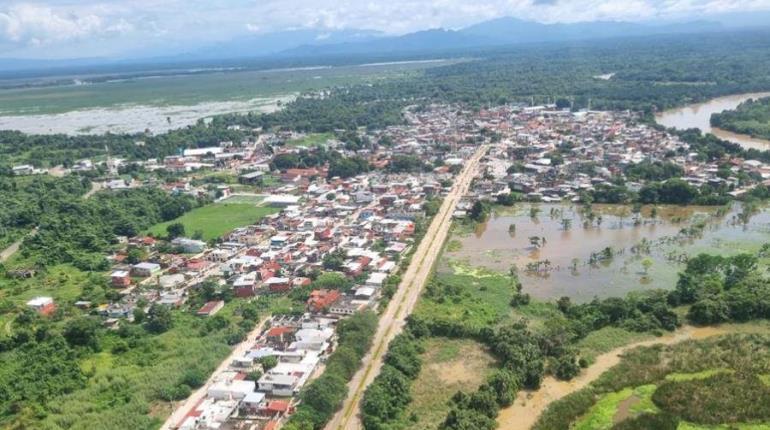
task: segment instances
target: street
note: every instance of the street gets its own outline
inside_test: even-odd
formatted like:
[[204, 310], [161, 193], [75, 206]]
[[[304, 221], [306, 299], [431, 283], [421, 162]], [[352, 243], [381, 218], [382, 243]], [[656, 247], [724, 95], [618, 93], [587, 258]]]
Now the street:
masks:
[[453, 188], [445, 198], [416, 251], [398, 289], [386, 310], [380, 317], [378, 328], [372, 343], [372, 347], [363, 360], [362, 366], [349, 383], [349, 393], [341, 408], [327, 425], [326, 430], [356, 430], [362, 428], [358, 412], [364, 391], [379, 373], [390, 342], [403, 328], [406, 319], [411, 313], [430, 274], [447, 236], [451, 225], [452, 215], [458, 202], [467, 192], [474, 177], [480, 160], [488, 149], [488, 145], [482, 145], [466, 164], [464, 170], [457, 176]]

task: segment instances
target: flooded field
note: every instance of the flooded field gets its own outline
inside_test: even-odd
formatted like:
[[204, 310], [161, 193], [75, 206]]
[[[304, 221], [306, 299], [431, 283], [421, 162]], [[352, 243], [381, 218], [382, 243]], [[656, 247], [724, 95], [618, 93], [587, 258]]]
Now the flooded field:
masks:
[[194, 124], [200, 119], [223, 114], [253, 112], [270, 113], [280, 108], [280, 104], [292, 101], [296, 95], [290, 95], [271, 98], [260, 98], [244, 101], [206, 102], [188, 106], [182, 105], [161, 106], [139, 105], [123, 105], [106, 108], [96, 108], [77, 110], [54, 114], [39, 114], [20, 116], [0, 116], [0, 130], [12, 129], [32, 134], [70, 134], [139, 133], [149, 130], [155, 133], [160, 133]]
[[770, 242], [770, 211], [766, 208], [750, 213], [737, 203], [730, 208], [661, 206], [644, 208], [635, 214], [630, 206], [596, 205], [589, 211], [579, 206], [566, 205], [524, 204], [493, 214], [490, 220], [469, 234], [454, 233], [439, 269], [445, 271], [457, 270], [456, 262], [506, 272], [515, 264], [526, 292], [539, 299], [552, 299], [568, 295], [575, 301], [584, 302], [596, 297], [621, 296], [633, 290], [660, 288], [672, 289], [687, 256], [705, 252], [727, 255], [742, 252], [755, 252], [765, 243]]
[[705, 133], [711, 133], [722, 139], [736, 143], [746, 148], [752, 148], [763, 150], [770, 148], [770, 141], [756, 138], [746, 135], [739, 134], [710, 126], [710, 119], [712, 114], [734, 109], [741, 103], [749, 99], [755, 99], [770, 96], [770, 93], [751, 93], [734, 95], [716, 98], [702, 103], [697, 103], [675, 109], [667, 110], [656, 115], [656, 121], [663, 126], [681, 129], [698, 128]]

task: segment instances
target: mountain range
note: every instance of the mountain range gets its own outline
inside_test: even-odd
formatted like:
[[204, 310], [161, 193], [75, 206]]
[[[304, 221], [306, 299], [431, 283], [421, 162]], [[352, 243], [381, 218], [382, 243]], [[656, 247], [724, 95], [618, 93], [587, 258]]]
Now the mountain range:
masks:
[[394, 57], [400, 54], [416, 54], [467, 50], [471, 48], [547, 42], [562, 42], [669, 34], [716, 32], [744, 27], [770, 26], [770, 12], [760, 12], [747, 16], [732, 14], [710, 17], [709, 21], [661, 22], [638, 23], [634, 22], [602, 21], [548, 24], [506, 17], [485, 21], [459, 29], [431, 29], [395, 36], [372, 30], [347, 29], [343, 30], [311, 29], [299, 29], [260, 34], [251, 34], [207, 46], [192, 47], [182, 51], [171, 51], [149, 56], [129, 55], [124, 58], [98, 58], [63, 60], [36, 60], [0, 58], [0, 70], [4, 72], [19, 70], [41, 70], [45, 68], [88, 67], [98, 64], [106, 65], [192, 63], [202, 63], [247, 58], [256, 60], [310, 58], [323, 64], [323, 58], [361, 55]]

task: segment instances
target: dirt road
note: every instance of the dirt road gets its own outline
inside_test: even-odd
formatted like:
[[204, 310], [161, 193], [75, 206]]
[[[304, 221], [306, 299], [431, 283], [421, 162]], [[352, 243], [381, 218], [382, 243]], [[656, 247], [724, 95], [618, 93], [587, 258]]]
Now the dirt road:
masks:
[[246, 339], [235, 347], [230, 354], [217, 368], [212, 374], [205, 384], [192, 393], [189, 397], [176, 406], [172, 413], [160, 428], [160, 430], [169, 430], [177, 428], [184, 418], [200, 401], [206, 397], [207, 391], [218, 375], [227, 370], [229, 365], [234, 358], [244, 356], [246, 352], [256, 341], [270, 317], [268, 316], [261, 320], [253, 330], [247, 335]]
[[671, 345], [688, 340], [695, 340], [735, 332], [736, 328], [733, 324], [715, 327], [698, 327], [686, 326], [673, 333], [657, 338], [638, 342], [623, 346], [601, 355], [597, 356], [595, 362], [574, 379], [570, 381], [561, 381], [551, 377], [546, 377], [538, 391], [520, 391], [514, 404], [501, 410], [497, 420], [500, 430], [529, 430], [536, 422], [540, 416], [551, 403], [583, 388], [595, 380], [603, 373], [619, 363], [623, 354], [631, 349], [642, 346], [660, 345]]
[[466, 164], [462, 172], [457, 176], [454, 186], [444, 200], [412, 258], [411, 263], [403, 277], [400, 286], [385, 311], [380, 318], [378, 328], [373, 340], [372, 348], [364, 358], [362, 366], [348, 385], [349, 390], [348, 395], [341, 408], [325, 428], [328, 430], [354, 430], [362, 428], [358, 411], [363, 394], [366, 388], [380, 372], [382, 361], [390, 341], [402, 330], [405, 320], [412, 311], [429, 276], [446, 238], [451, 224], [451, 218], [457, 204], [467, 192], [474, 177], [480, 160], [489, 148], [485, 145], [479, 148]]

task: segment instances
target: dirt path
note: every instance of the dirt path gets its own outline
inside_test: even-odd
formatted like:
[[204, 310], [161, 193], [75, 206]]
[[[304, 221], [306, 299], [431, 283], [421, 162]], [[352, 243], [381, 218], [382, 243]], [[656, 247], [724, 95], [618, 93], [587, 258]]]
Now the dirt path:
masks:
[[506, 430], [528, 430], [533, 426], [549, 404], [583, 388], [595, 380], [602, 374], [620, 362], [622, 354], [636, 347], [660, 344], [665, 345], [672, 345], [686, 340], [706, 338], [712, 336], [730, 333], [735, 331], [734, 326], [727, 325], [716, 327], [698, 327], [686, 326], [673, 333], [654, 339], [629, 344], [598, 356], [593, 364], [586, 369], [577, 377], [570, 381], [560, 381], [552, 377], [546, 377], [538, 391], [521, 391], [513, 405], [500, 411], [498, 418], [499, 429]]
[[229, 365], [234, 358], [243, 356], [250, 347], [254, 344], [265, 325], [270, 318], [265, 316], [247, 336], [242, 342], [235, 347], [227, 358], [223, 360], [204, 385], [195, 390], [188, 398], [176, 405], [172, 413], [160, 428], [162, 430], [168, 430], [175, 429], [182, 422], [185, 417], [200, 401], [206, 397], [207, 391], [214, 382], [217, 376], [228, 369]]
[[372, 347], [363, 360], [362, 367], [354, 376], [348, 385], [349, 391], [342, 407], [326, 426], [326, 430], [356, 430], [362, 428], [358, 411], [363, 394], [366, 388], [380, 372], [382, 361], [390, 341], [402, 330], [406, 317], [411, 313], [430, 274], [435, 261], [439, 255], [449, 230], [452, 215], [458, 202], [468, 191], [471, 181], [475, 176], [479, 162], [489, 147], [485, 145], [479, 148], [466, 164], [464, 169], [458, 176], [452, 189], [444, 199], [439, 211], [434, 218], [416, 251], [397, 291], [379, 320], [378, 328], [373, 340]]
[[[4, 249], [0, 253], [0, 264], [6, 261], [18, 251], [25, 238], [21, 238]], [[83, 196], [84, 199], [88, 199], [95, 193], [102, 189], [101, 183], [95, 182], [91, 182], [92, 186], [90, 190], [85, 194]], [[37, 233], [37, 228], [34, 228], [28, 235], [33, 235]]]

